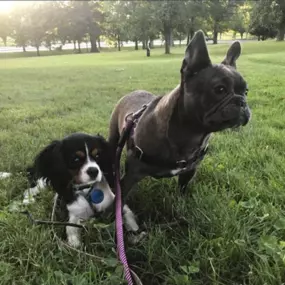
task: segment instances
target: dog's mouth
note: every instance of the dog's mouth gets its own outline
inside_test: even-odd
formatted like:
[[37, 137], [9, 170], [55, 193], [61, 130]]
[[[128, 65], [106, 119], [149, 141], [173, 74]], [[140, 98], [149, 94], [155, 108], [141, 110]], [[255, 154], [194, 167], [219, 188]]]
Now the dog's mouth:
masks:
[[89, 187], [89, 188], [95, 184], [96, 183], [98, 182], [96, 180], [92, 180], [92, 181], [85, 183], [73, 183], [74, 188], [78, 189], [76, 190], [81, 190]]
[[211, 131], [219, 131], [228, 128], [237, 128], [241, 126], [245, 126], [249, 122], [251, 115], [250, 110], [243, 96], [235, 95], [234, 97], [228, 98], [215, 106], [208, 113], [204, 118], [204, 122], [207, 127], [211, 129]]

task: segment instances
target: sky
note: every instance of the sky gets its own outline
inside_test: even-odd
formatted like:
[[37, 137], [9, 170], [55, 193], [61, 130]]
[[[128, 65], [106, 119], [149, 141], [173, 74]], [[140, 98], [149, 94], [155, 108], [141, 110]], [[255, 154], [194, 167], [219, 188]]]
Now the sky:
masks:
[[25, 5], [36, 1], [6, 1], [0, 0], [0, 12], [5, 13], [7, 13], [11, 11], [14, 7], [22, 5]]

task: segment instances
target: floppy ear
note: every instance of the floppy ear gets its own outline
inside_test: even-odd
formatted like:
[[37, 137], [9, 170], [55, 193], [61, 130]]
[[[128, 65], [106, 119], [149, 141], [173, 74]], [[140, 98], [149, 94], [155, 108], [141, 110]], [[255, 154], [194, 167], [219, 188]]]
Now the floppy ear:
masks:
[[99, 141], [101, 150], [101, 154], [99, 157], [99, 162], [98, 160], [99, 166], [104, 174], [105, 177], [110, 187], [113, 188], [114, 186], [114, 180], [113, 165], [114, 163], [112, 155], [111, 148], [109, 143], [104, 137], [99, 134], [98, 134], [94, 137]]
[[241, 47], [240, 42], [236, 41], [230, 46], [230, 47], [227, 53], [225, 58], [222, 62], [222, 64], [232, 66], [234, 68], [236, 68], [236, 61], [239, 57], [241, 53]]
[[35, 168], [37, 175], [38, 178], [43, 177], [50, 179], [52, 179], [53, 174], [56, 169], [57, 168], [63, 163], [63, 159], [60, 152], [61, 142], [56, 140], [52, 142], [47, 146], [36, 156], [34, 166], [35, 164]]
[[211, 65], [211, 61], [209, 56], [204, 34], [201, 30], [198, 30], [191, 41], [188, 46], [185, 53], [185, 57], [182, 64], [181, 71], [182, 74], [186, 72], [186, 71], [192, 75], [193, 75], [203, 69]]

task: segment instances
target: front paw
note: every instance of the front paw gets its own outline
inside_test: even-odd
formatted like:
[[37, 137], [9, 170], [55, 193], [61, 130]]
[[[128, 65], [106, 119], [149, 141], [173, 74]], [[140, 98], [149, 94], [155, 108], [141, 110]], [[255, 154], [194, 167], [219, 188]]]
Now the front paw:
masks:
[[147, 235], [148, 234], [144, 231], [143, 231], [139, 233], [129, 232], [128, 235], [127, 239], [130, 244], [135, 245], [142, 241]]
[[81, 242], [77, 235], [72, 235], [68, 237], [68, 245], [75, 248], [79, 248], [81, 246]]

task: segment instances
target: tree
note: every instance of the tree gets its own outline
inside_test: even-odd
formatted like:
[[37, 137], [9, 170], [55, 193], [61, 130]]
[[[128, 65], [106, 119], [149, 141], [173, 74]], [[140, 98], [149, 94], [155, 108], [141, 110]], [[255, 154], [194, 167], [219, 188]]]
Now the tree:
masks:
[[184, 19], [186, 32], [187, 34], [187, 46], [193, 37], [196, 31], [199, 29], [203, 28], [203, 22], [202, 20], [206, 14], [205, 10], [205, 6], [203, 5], [203, 1], [196, 0], [193, 0], [185, 2], [185, 6], [181, 12], [182, 17], [180, 18]]
[[129, 3], [125, 2], [116, 1], [114, 2], [104, 2], [103, 8], [104, 12], [104, 26], [103, 28], [106, 36], [110, 39], [114, 41], [115, 41], [115, 46], [117, 46], [119, 52], [120, 50], [121, 52], [121, 42], [125, 40], [127, 40], [128, 36], [127, 29], [127, 22], [126, 5]]
[[252, 35], [256, 35], [258, 38], [258, 40], [265, 40], [268, 38], [275, 38], [277, 34], [278, 31], [276, 27], [276, 19], [274, 19], [272, 12], [272, 10], [270, 10], [271, 4], [268, 0], [261, 0], [253, 4], [253, 8], [251, 14], [251, 18], [249, 27], [249, 31]]
[[39, 48], [43, 42], [47, 32], [49, 30], [51, 21], [53, 20], [47, 17], [46, 3], [35, 2], [27, 8], [27, 15], [25, 19], [24, 19], [27, 31], [27, 33], [28, 39], [32, 46], [36, 47], [37, 52], [37, 56], [40, 56]]
[[28, 32], [28, 23], [27, 18], [28, 20], [28, 15], [27, 8], [22, 7], [21, 9], [18, 7], [11, 12], [11, 17], [10, 21], [11, 27], [11, 36], [15, 41], [16, 45], [20, 46], [23, 48], [23, 52], [26, 52], [26, 47], [29, 39]]
[[143, 48], [146, 48], [148, 42], [152, 42], [157, 36], [159, 32], [158, 27], [158, 22], [156, 18], [154, 6], [149, 2], [145, 1], [141, 2], [132, 2], [130, 1], [126, 7], [127, 21], [126, 25], [129, 39], [135, 42], [135, 49], [138, 50], [138, 43], [140, 40], [143, 44]]
[[11, 33], [10, 18], [8, 14], [4, 13], [0, 13], [0, 37], [3, 41], [3, 42], [6, 47], [7, 42], [7, 38]]
[[152, 5], [154, 5], [156, 13], [156, 18], [159, 19], [159, 27], [163, 35], [165, 42], [165, 54], [170, 54], [170, 47], [172, 43], [172, 34], [176, 24], [180, 16], [181, 6], [185, 4], [182, 2], [176, 1], [178, 2], [172, 1], [158, 1], [156, 2], [152, 2]]
[[246, 6], [240, 6], [236, 7], [235, 11], [230, 23], [230, 28], [236, 33], [240, 33], [241, 39], [243, 39], [243, 37], [244, 33], [248, 32], [249, 26], [249, 10], [248, 6], [244, 5]]
[[203, 13], [205, 13], [209, 24], [213, 33], [213, 43], [217, 45], [218, 34], [228, 30], [229, 26], [229, 22], [232, 16], [237, 3], [235, 1], [231, 0], [205, 0], [204, 10]]
[[89, 36], [91, 44], [91, 48], [90, 52], [99, 52], [99, 50], [97, 47], [97, 40], [99, 37], [101, 33], [100, 22], [102, 22], [103, 18], [103, 16], [101, 12], [101, 4], [95, 1], [81, 1], [82, 5], [84, 16], [85, 14], [85, 19], [87, 27], [87, 32]]
[[283, 0], [274, 0], [271, 5], [273, 14], [273, 16], [276, 20], [276, 27], [278, 31], [277, 38], [278, 41], [282, 41], [284, 40], [285, 32], [285, 1]]

